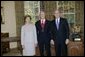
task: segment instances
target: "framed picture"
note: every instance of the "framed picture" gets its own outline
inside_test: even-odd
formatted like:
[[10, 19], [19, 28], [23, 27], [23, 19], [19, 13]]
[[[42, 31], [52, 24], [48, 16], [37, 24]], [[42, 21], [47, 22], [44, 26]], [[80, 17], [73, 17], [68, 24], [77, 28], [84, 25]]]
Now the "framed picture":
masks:
[[1, 24], [5, 24], [4, 13], [4, 9], [5, 8], [1, 7]]

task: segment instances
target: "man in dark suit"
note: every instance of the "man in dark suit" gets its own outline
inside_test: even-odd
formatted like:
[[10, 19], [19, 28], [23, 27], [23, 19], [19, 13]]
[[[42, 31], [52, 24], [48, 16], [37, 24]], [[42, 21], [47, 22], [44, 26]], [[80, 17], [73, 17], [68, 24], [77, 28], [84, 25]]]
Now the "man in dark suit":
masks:
[[36, 22], [35, 26], [36, 24], [37, 37], [39, 48], [41, 56], [44, 56], [44, 52], [46, 51], [47, 56], [51, 56], [50, 47], [50, 40], [51, 40], [49, 26], [50, 22], [49, 21], [45, 19], [45, 12], [43, 11], [41, 11], [40, 14], [39, 18], [40, 16], [40, 20]]
[[65, 45], [69, 43], [69, 38], [68, 40], [69, 36], [69, 26], [66, 19], [60, 17], [60, 11], [58, 10], [56, 10], [54, 14], [55, 18], [56, 19], [52, 21], [51, 24], [51, 32], [53, 37], [52, 37], [54, 41], [56, 50], [56, 55], [59, 56], [66, 56], [67, 54], [67, 45]]

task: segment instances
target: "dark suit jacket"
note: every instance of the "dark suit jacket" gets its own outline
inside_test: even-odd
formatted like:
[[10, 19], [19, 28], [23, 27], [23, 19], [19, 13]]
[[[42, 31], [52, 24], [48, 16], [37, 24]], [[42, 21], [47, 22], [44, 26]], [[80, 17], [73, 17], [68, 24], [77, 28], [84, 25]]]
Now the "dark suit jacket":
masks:
[[65, 41], [68, 37], [69, 39], [69, 26], [66, 19], [62, 18], [60, 18], [59, 29], [57, 31], [56, 23], [54, 19], [51, 23], [51, 35], [54, 37], [52, 37], [56, 43], [62, 43], [60, 44], [65, 43]]
[[41, 25], [40, 20], [35, 23], [37, 34], [38, 43], [39, 42], [44, 43], [48, 43], [50, 40], [51, 38], [50, 35], [51, 37], [50, 33], [49, 24], [50, 26], [50, 21], [46, 20], [44, 30], [44, 32], [42, 32], [42, 28]]

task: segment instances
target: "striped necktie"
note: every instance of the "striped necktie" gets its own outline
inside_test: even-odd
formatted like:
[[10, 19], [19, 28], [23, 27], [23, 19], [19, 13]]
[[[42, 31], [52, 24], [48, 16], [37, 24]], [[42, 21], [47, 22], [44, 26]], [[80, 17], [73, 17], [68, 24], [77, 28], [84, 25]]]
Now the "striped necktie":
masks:
[[58, 18], [56, 22], [57, 27], [57, 31], [59, 28], [59, 23]]

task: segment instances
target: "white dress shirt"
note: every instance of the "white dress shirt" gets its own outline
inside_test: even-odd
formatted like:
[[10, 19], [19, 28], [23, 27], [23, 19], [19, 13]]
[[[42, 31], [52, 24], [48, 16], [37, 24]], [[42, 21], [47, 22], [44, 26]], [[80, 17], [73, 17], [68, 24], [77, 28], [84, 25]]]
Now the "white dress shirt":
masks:
[[45, 19], [41, 19], [41, 23], [45, 24], [43, 23], [45, 23]]
[[60, 17], [58, 18], [56, 18], [56, 24], [58, 30], [59, 28]]

